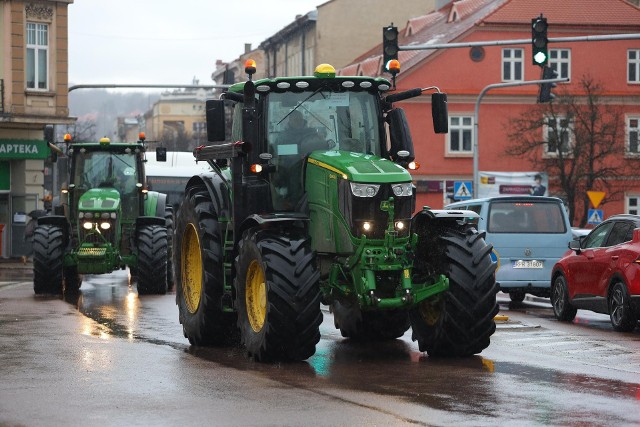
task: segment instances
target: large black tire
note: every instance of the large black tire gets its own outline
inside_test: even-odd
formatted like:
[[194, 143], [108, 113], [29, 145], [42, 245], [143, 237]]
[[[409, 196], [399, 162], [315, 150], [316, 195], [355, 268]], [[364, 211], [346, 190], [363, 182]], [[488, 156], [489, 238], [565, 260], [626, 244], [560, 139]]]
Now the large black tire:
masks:
[[550, 298], [555, 317], [561, 321], [571, 321], [576, 317], [577, 309], [571, 305], [565, 276], [559, 273], [553, 280], [551, 288], [551, 293]]
[[173, 249], [174, 227], [174, 214], [172, 205], [165, 208], [165, 226], [167, 230], [167, 275], [168, 289], [172, 290], [175, 283], [174, 269], [173, 265]]
[[82, 282], [83, 277], [78, 273], [77, 266], [63, 267], [64, 285], [64, 292], [67, 294], [75, 294], [79, 292]]
[[139, 295], [154, 294], [166, 294], [168, 289], [167, 276], [167, 255], [168, 251], [167, 242], [167, 231], [165, 227], [154, 225], [146, 225], [139, 229], [137, 235], [137, 244], [138, 254], [137, 271], [138, 277], [137, 286]]
[[632, 306], [627, 288], [624, 282], [617, 280], [611, 288], [608, 299], [610, 317], [614, 330], [622, 332], [629, 332], [634, 330], [637, 324], [637, 318]]
[[34, 290], [35, 294], [62, 294], [63, 290], [63, 268], [64, 246], [65, 238], [62, 228], [54, 225], [40, 225], [35, 228], [33, 239], [33, 260]]
[[202, 187], [193, 187], [188, 189], [176, 217], [176, 228], [173, 252], [176, 284], [176, 301], [179, 311], [179, 320], [183, 327], [183, 333], [192, 345], [219, 345], [234, 340], [236, 317], [235, 313], [223, 311], [224, 275], [222, 240], [214, 205], [206, 189]]
[[334, 316], [334, 324], [336, 328], [340, 330], [343, 337], [361, 341], [381, 341], [394, 339], [400, 337], [409, 329], [410, 325], [408, 314], [406, 310], [362, 311], [356, 302], [350, 301], [333, 301], [331, 304], [331, 311]]
[[470, 225], [462, 226], [449, 225], [442, 227], [434, 227], [430, 230], [437, 233], [434, 240], [436, 244], [431, 249], [429, 255], [431, 264], [435, 272], [446, 275], [449, 279], [449, 290], [440, 295], [423, 301], [410, 311], [413, 339], [418, 341], [420, 351], [426, 351], [430, 356], [441, 357], [464, 357], [479, 353], [490, 345], [490, 338], [496, 328], [494, 318], [499, 310], [496, 298], [499, 287], [496, 283], [494, 274], [496, 266], [491, 259], [492, 246], [485, 243], [484, 233], [479, 233]]
[[315, 347], [321, 337], [319, 327], [322, 321], [320, 306], [319, 273], [316, 266], [315, 253], [311, 248], [310, 238], [294, 229], [286, 230], [247, 230], [241, 239], [235, 264], [236, 276], [234, 283], [237, 293], [238, 325], [242, 342], [250, 355], [259, 361], [281, 360], [286, 361], [299, 361], [307, 359], [315, 353]]

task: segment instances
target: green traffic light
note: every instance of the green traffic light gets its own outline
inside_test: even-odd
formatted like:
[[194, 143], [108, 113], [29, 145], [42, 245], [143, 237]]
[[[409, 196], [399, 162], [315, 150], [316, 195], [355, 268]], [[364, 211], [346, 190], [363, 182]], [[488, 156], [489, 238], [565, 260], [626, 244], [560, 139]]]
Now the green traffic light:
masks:
[[547, 55], [543, 52], [539, 51], [534, 55], [534, 59], [535, 63], [540, 65], [545, 64], [546, 64], [547, 60]]

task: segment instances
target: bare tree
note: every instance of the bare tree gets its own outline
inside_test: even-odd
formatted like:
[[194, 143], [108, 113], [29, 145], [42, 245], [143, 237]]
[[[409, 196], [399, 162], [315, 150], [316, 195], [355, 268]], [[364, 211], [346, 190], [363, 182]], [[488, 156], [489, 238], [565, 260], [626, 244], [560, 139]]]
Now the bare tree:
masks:
[[510, 142], [506, 150], [506, 155], [527, 158], [535, 170], [545, 170], [557, 185], [557, 194], [566, 201], [571, 222], [581, 227], [586, 226], [589, 206], [587, 191], [606, 191], [607, 195], [603, 202], [619, 199], [624, 192], [612, 183], [623, 178], [626, 174], [628, 166], [624, 161], [625, 144], [624, 139], [624, 117], [620, 108], [605, 103], [602, 97], [603, 87], [588, 76], [583, 76], [578, 83], [580, 89], [579, 93], [563, 93], [557, 100], [547, 104], [538, 104], [531, 110], [509, 120], [507, 132]]
[[73, 142], [87, 142], [96, 141], [96, 122], [92, 120], [87, 120], [85, 121], [77, 121], [72, 125], [67, 126], [66, 133], [70, 134]]

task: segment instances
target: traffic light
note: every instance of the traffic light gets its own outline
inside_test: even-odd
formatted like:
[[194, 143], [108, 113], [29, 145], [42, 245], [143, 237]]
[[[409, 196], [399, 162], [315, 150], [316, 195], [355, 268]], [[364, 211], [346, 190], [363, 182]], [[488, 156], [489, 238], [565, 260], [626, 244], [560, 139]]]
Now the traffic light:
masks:
[[548, 26], [546, 18], [541, 16], [531, 20], [532, 26], [532, 53], [533, 65], [543, 66], [547, 64], [548, 58], [548, 50], [547, 46], [548, 42], [547, 33]]
[[[552, 101], [556, 96], [550, 91], [558, 85], [554, 82], [548, 82], [546, 83], [540, 83], [540, 89], [538, 99], [538, 103], [544, 103]], [[557, 78], [558, 76], [557, 72], [548, 66], [543, 67], [542, 79], [544, 80]]]
[[398, 31], [397, 27], [391, 25], [383, 28], [383, 72], [390, 72], [388, 67], [389, 61], [398, 59], [399, 46], [398, 45]]

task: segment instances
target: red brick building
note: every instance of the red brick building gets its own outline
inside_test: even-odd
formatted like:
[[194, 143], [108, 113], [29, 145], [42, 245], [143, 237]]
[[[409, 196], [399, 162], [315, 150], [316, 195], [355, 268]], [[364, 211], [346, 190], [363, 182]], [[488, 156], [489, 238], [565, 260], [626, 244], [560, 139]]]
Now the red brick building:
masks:
[[[438, 209], [451, 200], [454, 182], [472, 182], [474, 173], [474, 126], [478, 131], [478, 171], [513, 172], [533, 172], [531, 159], [508, 156], [505, 151], [513, 142], [509, 140], [510, 120], [524, 113], [541, 114], [537, 102], [539, 86], [529, 85], [494, 89], [486, 92], [479, 105], [477, 121], [475, 115], [476, 101], [485, 87], [491, 84], [541, 79], [541, 68], [532, 64], [531, 42], [524, 44], [403, 51], [398, 55], [403, 68], [397, 79], [398, 90], [435, 85], [448, 94], [450, 132], [446, 135], [433, 135], [428, 94], [402, 103], [409, 120], [420, 168], [414, 175], [418, 189], [418, 206], [427, 205]], [[640, 9], [624, 0], [458, 0], [430, 14], [409, 20], [404, 28], [400, 28], [400, 46], [506, 40], [531, 40], [531, 19], [543, 14], [549, 21], [549, 39], [595, 35], [640, 34]], [[570, 80], [554, 89], [557, 94], [566, 92], [579, 97], [585, 94], [580, 83], [585, 75], [602, 84], [601, 102], [623, 111], [620, 121], [621, 130], [616, 142], [625, 148], [616, 159], [608, 158], [608, 162], [621, 162], [631, 170], [623, 179], [602, 180], [586, 190], [607, 191], [602, 181], [619, 191], [608, 192], [601, 206], [605, 217], [618, 213], [640, 213], [640, 173], [635, 173], [640, 165], [640, 151], [638, 140], [640, 117], [640, 39], [625, 40], [557, 42], [549, 42], [549, 65]], [[343, 75], [380, 75], [382, 49], [379, 45], [339, 71]], [[558, 176], [548, 173], [549, 195], [566, 196], [560, 189]], [[553, 156], [553, 150], [545, 143], [535, 156]], [[538, 133], [541, 140], [548, 139], [548, 126], [541, 126]], [[581, 211], [576, 217], [575, 224], [581, 223]], [[586, 197], [582, 188], [578, 197]]]

